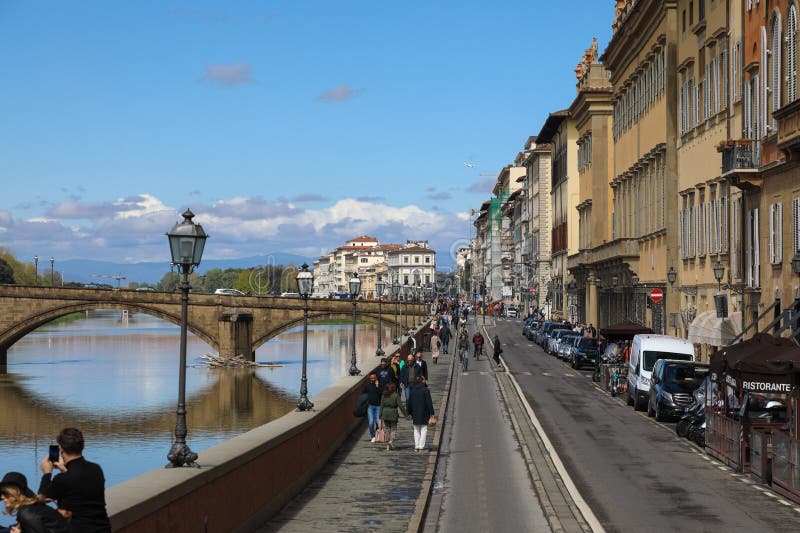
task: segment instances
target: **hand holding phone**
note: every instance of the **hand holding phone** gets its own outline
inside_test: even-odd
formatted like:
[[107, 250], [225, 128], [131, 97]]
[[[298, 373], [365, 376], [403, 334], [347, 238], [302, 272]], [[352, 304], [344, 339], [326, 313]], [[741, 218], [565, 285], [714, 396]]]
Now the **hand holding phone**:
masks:
[[59, 461], [60, 457], [60, 453], [59, 446], [57, 445], [51, 445], [50, 444], [49, 449], [48, 457], [51, 463], [56, 463]]

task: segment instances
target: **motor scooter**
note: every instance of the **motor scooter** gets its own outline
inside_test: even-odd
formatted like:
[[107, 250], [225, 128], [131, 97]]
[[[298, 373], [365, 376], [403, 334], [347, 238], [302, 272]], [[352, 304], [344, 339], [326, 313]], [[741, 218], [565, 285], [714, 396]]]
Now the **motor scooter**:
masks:
[[[696, 399], [690, 406], [688, 406], [676, 425], [676, 434], [681, 437], [688, 438], [688, 431], [695, 425], [705, 422], [705, 412], [704, 414], [705, 405], [704, 401]], [[702, 418], [702, 422], [697, 422]]]

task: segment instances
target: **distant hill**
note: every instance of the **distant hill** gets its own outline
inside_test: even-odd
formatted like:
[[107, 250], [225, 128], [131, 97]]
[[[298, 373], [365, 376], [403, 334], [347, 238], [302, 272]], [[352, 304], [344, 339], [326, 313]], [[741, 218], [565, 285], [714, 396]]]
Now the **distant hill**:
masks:
[[[84, 283], [106, 283], [116, 287], [117, 281], [113, 276], [122, 276], [126, 278], [119, 282], [123, 286], [131, 282], [147, 283], [152, 284], [161, 280], [166, 273], [170, 271], [169, 262], [117, 263], [113, 262], [79, 259], [58, 261], [56, 269], [63, 274], [65, 281]], [[197, 271], [202, 274], [211, 269], [248, 268], [265, 265], [268, 256], [261, 255], [251, 257], [231, 259], [203, 260]], [[285, 253], [268, 254], [270, 264], [281, 265], [293, 264], [298, 266], [305, 262], [311, 264], [314, 260], [297, 255]]]

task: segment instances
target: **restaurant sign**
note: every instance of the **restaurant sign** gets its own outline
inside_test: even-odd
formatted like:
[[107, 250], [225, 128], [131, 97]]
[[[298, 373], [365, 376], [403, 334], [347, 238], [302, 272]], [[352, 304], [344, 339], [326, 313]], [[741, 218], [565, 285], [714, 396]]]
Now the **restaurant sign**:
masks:
[[[750, 392], [777, 393], [791, 393], [793, 389], [793, 385], [789, 383], [782, 383], [771, 381], [765, 381], [758, 379], [743, 379], [741, 382], [741, 386], [742, 390]], [[729, 385], [738, 389], [739, 385], [736, 379], [730, 375], [725, 375], [725, 382]], [[781, 376], [775, 376], [780, 379]]]

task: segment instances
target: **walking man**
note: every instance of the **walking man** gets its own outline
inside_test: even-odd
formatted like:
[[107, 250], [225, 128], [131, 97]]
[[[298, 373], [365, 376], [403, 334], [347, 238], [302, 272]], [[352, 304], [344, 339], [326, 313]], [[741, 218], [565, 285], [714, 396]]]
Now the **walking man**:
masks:
[[500, 355], [503, 351], [500, 342], [499, 337], [496, 333], [493, 339], [493, 359], [499, 370], [500, 368]]
[[476, 359], [480, 359], [480, 356], [483, 352], [484, 338], [480, 332], [476, 331], [472, 338], [472, 340], [474, 347], [474, 355]]

